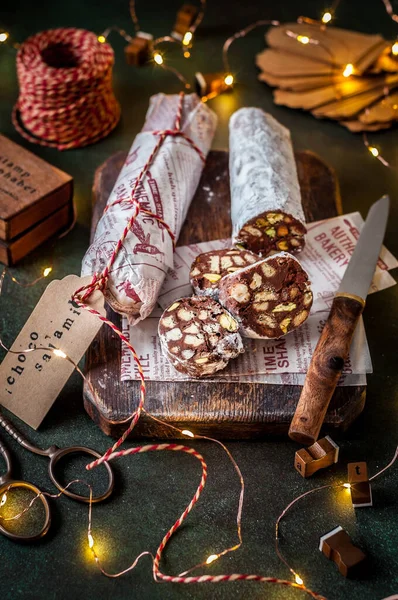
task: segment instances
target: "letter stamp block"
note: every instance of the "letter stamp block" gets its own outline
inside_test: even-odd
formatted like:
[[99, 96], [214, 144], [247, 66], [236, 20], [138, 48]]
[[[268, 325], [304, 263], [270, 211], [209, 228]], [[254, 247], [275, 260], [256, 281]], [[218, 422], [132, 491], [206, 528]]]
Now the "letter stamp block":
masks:
[[319, 440], [312, 445], [296, 452], [294, 465], [297, 471], [305, 478], [310, 476], [320, 469], [326, 468], [338, 462], [339, 452], [339, 448], [329, 436], [326, 437]]

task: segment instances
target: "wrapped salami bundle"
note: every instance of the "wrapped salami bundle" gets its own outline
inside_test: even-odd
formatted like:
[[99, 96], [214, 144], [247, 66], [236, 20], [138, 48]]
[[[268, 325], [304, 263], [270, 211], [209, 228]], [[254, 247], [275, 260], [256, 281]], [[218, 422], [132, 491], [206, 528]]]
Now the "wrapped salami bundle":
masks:
[[231, 193], [231, 215], [233, 230], [233, 241], [262, 256], [266, 256], [275, 251], [299, 252], [304, 247], [305, 219], [301, 203], [301, 197], [292, 145], [289, 131], [268, 114], [257, 108], [242, 108], [233, 114], [230, 120], [230, 171]]
[[[217, 117], [195, 94], [183, 96], [181, 130], [193, 143], [181, 136], [167, 136], [138, 187], [135, 196], [143, 209], [159, 216], [169, 227], [177, 239], [204, 167], [202, 156], [206, 156], [210, 148], [216, 127]], [[147, 317], [154, 307], [167, 270], [173, 266], [173, 246], [171, 237], [162, 223], [141, 212], [127, 236], [111, 270], [105, 291], [106, 300], [115, 311], [127, 316], [131, 324]], [[109, 210], [104, 213], [97, 226], [94, 239], [83, 260], [82, 275], [89, 275], [102, 272], [113, 253], [127, 222], [133, 213], [134, 207], [130, 200], [132, 188], [151, 155], [159, 139], [155, 131], [174, 130], [180, 102], [180, 96], [159, 94], [151, 98], [143, 129], [136, 137], [108, 201]], [[124, 202], [110, 206], [119, 199]]]
[[247, 337], [254, 338], [278, 338], [288, 333], [302, 324], [308, 317], [313, 300], [313, 296], [307, 274], [302, 268], [299, 262], [290, 254], [281, 252], [224, 277], [220, 282], [219, 289], [219, 299], [221, 303], [237, 320], [240, 324], [242, 334]]

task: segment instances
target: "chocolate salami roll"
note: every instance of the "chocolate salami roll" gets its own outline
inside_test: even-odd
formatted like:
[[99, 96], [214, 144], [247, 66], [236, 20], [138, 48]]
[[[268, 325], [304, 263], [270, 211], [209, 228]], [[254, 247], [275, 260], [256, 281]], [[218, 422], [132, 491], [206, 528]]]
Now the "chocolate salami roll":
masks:
[[210, 298], [194, 296], [177, 300], [163, 312], [159, 322], [158, 332], [164, 354], [170, 361], [176, 370], [194, 377], [200, 377], [212, 374], [226, 367], [230, 359], [236, 357], [244, 351], [241, 337], [238, 331], [239, 326], [236, 320], [218, 303]]
[[[113, 258], [114, 262], [107, 278], [104, 293], [106, 300], [115, 311], [126, 316], [130, 323], [134, 324], [146, 318], [153, 310], [168, 269], [173, 267], [173, 241], [168, 229], [177, 240], [204, 167], [204, 159], [209, 151], [215, 130], [217, 119], [216, 114], [194, 94], [180, 95], [157, 94], [151, 98], [143, 129], [136, 137], [107, 202], [107, 208], [97, 225], [93, 241], [83, 260], [82, 275], [101, 274]], [[141, 210], [119, 249], [118, 242], [122, 237], [127, 223], [134, 214], [133, 195]], [[159, 141], [159, 131], [175, 131], [177, 122], [182, 135], [167, 135], [157, 153], [155, 149]], [[145, 211], [152, 213], [160, 219], [150, 217]], [[161, 221], [167, 224], [166, 228]]]
[[213, 250], [198, 255], [192, 264], [190, 272], [190, 282], [193, 288], [195, 294], [208, 296], [217, 299], [220, 280], [225, 276], [253, 263], [260, 260], [258, 256], [249, 251], [236, 248], [230, 248], [228, 249]]
[[230, 134], [230, 174], [231, 196], [231, 215], [233, 230], [233, 241], [264, 257], [276, 251], [300, 252], [305, 244], [304, 236], [306, 232], [304, 215], [301, 202], [301, 196], [293, 150], [289, 131], [270, 115], [257, 108], [242, 108], [232, 115], [229, 126]]
[[278, 338], [298, 327], [307, 319], [313, 300], [313, 296], [307, 274], [302, 268], [300, 264], [292, 255], [283, 252], [274, 255], [223, 278], [220, 283], [219, 290], [219, 297], [221, 304], [240, 322], [241, 332], [244, 336], [254, 338]]

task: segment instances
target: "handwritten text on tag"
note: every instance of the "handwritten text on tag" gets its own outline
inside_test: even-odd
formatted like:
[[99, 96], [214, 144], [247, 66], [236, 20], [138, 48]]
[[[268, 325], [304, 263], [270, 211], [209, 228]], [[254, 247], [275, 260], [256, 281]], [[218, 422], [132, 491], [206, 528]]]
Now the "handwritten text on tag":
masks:
[[[55, 280], [49, 284], [17, 338], [0, 366], [0, 403], [33, 428], [37, 429], [72, 373], [75, 367], [66, 359], [56, 355], [53, 350], [58, 349], [78, 364], [80, 360], [103, 323], [100, 319], [74, 303], [71, 298], [75, 291], [90, 282], [91, 277], [81, 278], [75, 275], [70, 275], [61, 280]], [[87, 301], [92, 308], [105, 315], [103, 294], [97, 290]], [[38, 349], [24, 354], [22, 350]]]

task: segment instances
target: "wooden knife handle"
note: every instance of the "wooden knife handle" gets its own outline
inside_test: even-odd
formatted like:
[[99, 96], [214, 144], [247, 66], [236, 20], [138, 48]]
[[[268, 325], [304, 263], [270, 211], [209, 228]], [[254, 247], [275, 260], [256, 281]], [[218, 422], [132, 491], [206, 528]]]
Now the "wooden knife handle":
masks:
[[298, 404], [289, 429], [289, 437], [294, 440], [306, 445], [312, 444], [317, 440], [330, 401], [342, 372], [343, 367], [348, 355], [353, 335], [360, 316], [365, 306], [364, 300], [357, 296], [341, 293], [334, 298], [330, 313], [312, 357]]

